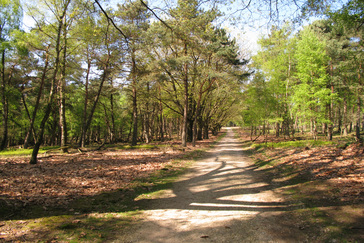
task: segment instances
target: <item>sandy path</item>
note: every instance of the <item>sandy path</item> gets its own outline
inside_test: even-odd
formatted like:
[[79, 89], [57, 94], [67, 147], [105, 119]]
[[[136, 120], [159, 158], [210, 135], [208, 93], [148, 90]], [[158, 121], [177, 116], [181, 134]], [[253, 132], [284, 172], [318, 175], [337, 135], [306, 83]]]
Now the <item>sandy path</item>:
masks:
[[174, 185], [173, 189], [169, 191], [160, 198], [148, 200], [147, 204], [149, 209], [145, 211], [143, 220], [131, 228], [127, 235], [121, 236], [119, 242], [304, 242], [309, 240], [304, 233], [295, 223], [289, 213], [293, 206], [287, 204], [279, 195], [279, 186], [270, 183], [263, 170], [259, 170], [244, 155], [241, 143], [235, 138], [232, 130], [228, 129], [226, 136], [209, 152], [210, 156], [195, 163], [190, 172], [181, 177]]

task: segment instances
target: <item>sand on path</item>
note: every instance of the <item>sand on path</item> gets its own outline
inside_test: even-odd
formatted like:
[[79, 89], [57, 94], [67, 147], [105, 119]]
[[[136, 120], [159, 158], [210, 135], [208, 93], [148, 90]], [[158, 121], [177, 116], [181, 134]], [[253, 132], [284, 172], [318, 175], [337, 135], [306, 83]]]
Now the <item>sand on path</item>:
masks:
[[123, 234], [116, 242], [247, 242], [309, 242], [308, 236], [296, 225], [293, 217], [288, 213], [296, 207], [287, 203], [277, 192], [279, 186], [267, 180], [266, 172], [254, 165], [244, 153], [242, 143], [236, 139], [232, 128], [227, 128], [227, 134], [214, 148], [210, 150], [207, 157], [194, 163], [189, 172], [180, 177], [173, 187], [157, 199], [151, 199], [147, 201], [148, 208], [144, 211], [142, 220], [128, 230], [127, 234]]

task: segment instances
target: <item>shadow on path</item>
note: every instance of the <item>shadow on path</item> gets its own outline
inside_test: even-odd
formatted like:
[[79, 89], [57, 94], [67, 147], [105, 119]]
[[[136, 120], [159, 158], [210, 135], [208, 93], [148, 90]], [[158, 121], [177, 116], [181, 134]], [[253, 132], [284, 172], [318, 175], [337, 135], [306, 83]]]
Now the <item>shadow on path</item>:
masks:
[[[228, 130], [226, 137], [216, 145], [214, 149], [210, 151], [205, 159], [198, 161], [194, 167], [179, 181], [174, 183], [172, 191], [168, 197], [153, 199], [144, 199], [135, 201], [141, 209], [172, 209], [195, 210], [226, 210], [266, 212], [271, 211], [288, 211], [295, 210], [301, 206], [293, 205], [277, 197], [273, 196], [273, 191], [284, 186], [297, 184], [301, 181], [299, 176], [294, 176], [284, 182], [278, 183], [272, 182], [273, 176], [265, 169], [261, 169], [249, 161], [249, 158], [244, 155], [242, 143], [237, 142], [232, 131]], [[266, 197], [266, 193], [272, 194], [271, 198]]]

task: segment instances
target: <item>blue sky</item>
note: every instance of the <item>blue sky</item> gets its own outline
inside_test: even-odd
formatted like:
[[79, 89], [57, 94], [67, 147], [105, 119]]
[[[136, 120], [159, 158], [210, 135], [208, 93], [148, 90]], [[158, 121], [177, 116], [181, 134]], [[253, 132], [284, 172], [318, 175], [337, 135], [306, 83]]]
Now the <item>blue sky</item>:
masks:
[[[297, 6], [293, 5], [293, 0], [284, 0], [276, 1], [281, 4], [272, 6], [263, 3], [272, 2], [269, 0], [252, 1], [252, 2], [248, 9], [242, 10], [248, 1], [240, 0], [233, 1], [229, 1], [229, 4], [218, 4], [218, 9], [225, 15], [217, 20], [216, 24], [226, 29], [230, 33], [232, 37], [235, 37], [240, 45], [245, 49], [250, 48], [253, 54], [258, 50], [257, 41], [259, 37], [269, 34], [270, 25], [273, 24], [277, 25], [282, 24], [284, 19], [289, 16], [294, 16], [297, 12]], [[149, 5], [157, 14], [163, 18], [163, 11], [161, 10], [173, 6], [178, 1], [174, 0], [149, 0]], [[32, 26], [34, 26], [34, 21], [25, 12], [24, 17], [24, 29], [27, 30]], [[117, 3], [122, 3], [126, 1], [122, 0], [110, 0], [104, 1], [100, 0], [106, 8], [106, 6], [116, 7]], [[206, 8], [210, 8], [213, 1], [208, 1], [204, 6]], [[276, 14], [269, 20], [270, 9]], [[296, 3], [302, 4], [303, 0], [296, 0]], [[30, 2], [30, 0], [22, 0], [23, 3]]]

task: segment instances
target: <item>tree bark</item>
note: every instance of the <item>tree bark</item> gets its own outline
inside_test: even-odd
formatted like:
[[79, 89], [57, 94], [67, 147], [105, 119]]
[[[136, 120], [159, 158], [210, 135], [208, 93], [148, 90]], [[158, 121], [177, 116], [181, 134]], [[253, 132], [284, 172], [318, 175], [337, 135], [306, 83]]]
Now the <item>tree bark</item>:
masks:
[[87, 121], [87, 117], [88, 97], [89, 92], [88, 91], [89, 82], [89, 78], [91, 67], [91, 60], [89, 54], [90, 56], [89, 50], [89, 46], [87, 49], [87, 67], [85, 81], [85, 86], [84, 103], [83, 114], [82, 125], [82, 129], [80, 139], [80, 143], [79, 143], [82, 148], [85, 147], [86, 136], [86, 132], [87, 128], [86, 129]]
[[8, 139], [8, 101], [6, 93], [6, 88], [5, 67], [5, 49], [4, 49], [1, 54], [1, 71], [0, 69], [1, 77], [1, 97], [3, 108], [3, 133], [2, 140], [0, 146], [0, 151], [5, 149], [7, 147]]
[[[46, 76], [46, 73], [48, 69], [49, 61], [49, 45], [45, 51], [45, 64], [42, 75], [39, 89], [36, 101], [32, 115], [29, 128], [24, 141], [24, 147], [25, 149], [28, 148], [29, 144], [29, 139], [31, 131], [34, 131], [34, 123], [36, 118], [37, 112], [39, 108], [40, 100], [41, 98], [44, 85]], [[35, 132], [34, 132], [35, 138], [34, 136], [35, 142], [36, 143], [37, 142], [36, 137], [37, 137]]]
[[30, 161], [30, 164], [36, 164], [37, 162], [37, 157], [39, 150], [41, 143], [42, 145], [45, 126], [45, 125], [50, 115], [53, 103], [53, 99], [56, 91], [56, 81], [59, 68], [60, 60], [60, 43], [63, 21], [64, 17], [65, 19], [65, 14], [67, 9], [70, 2], [70, 0], [68, 0], [63, 11], [62, 15], [61, 15], [59, 20], [57, 32], [56, 47], [56, 54], [55, 65], [53, 75], [51, 81], [51, 86], [49, 98], [48, 103], [46, 107], [45, 113], [40, 125], [40, 132], [39, 132], [37, 141], [34, 147]]
[[362, 94], [361, 81], [361, 73], [360, 75], [361, 69], [361, 64], [359, 65], [358, 74], [358, 80], [357, 97], [357, 107], [356, 122], [355, 137], [357, 142], [361, 142], [361, 137], [360, 132], [361, 124], [360, 119], [361, 121], [361, 100], [360, 95]]
[[133, 120], [133, 127], [132, 140], [131, 145], [133, 146], [137, 145], [138, 128], [138, 124], [137, 103], [137, 93], [136, 82], [137, 84], [136, 69], [135, 50], [132, 50], [132, 100], [133, 114], [132, 112]]
[[[109, 74], [110, 57], [111, 55], [109, 48], [108, 35], [108, 27], [107, 30], [105, 34], [105, 44], [107, 47], [107, 55], [106, 60], [103, 61], [103, 73], [101, 79], [96, 96], [95, 97], [94, 101], [89, 114], [87, 118], [87, 102], [88, 90], [85, 94], [85, 97], [84, 114], [86, 121], [84, 124], [81, 137], [81, 142], [80, 140], [81, 147], [84, 147], [85, 143], [86, 137], [87, 132], [90, 127], [94, 113], [96, 109], [105, 81], [106, 81]], [[90, 67], [89, 65], [88, 68]]]
[[64, 18], [63, 21], [63, 37], [64, 41], [63, 52], [62, 69], [61, 74], [59, 89], [60, 94], [59, 119], [59, 123], [61, 136], [60, 141], [61, 148], [63, 153], [68, 153], [67, 144], [67, 125], [66, 121], [65, 98], [65, 94], [64, 94], [66, 86], [66, 68], [67, 46], [67, 33], [66, 18]]
[[[185, 147], [187, 146], [187, 132], [188, 118], [189, 98], [188, 91], [189, 93], [188, 84], [188, 66], [187, 61], [184, 65], [184, 78], [183, 82], [184, 86], [184, 106], [183, 115], [182, 134], [182, 146]], [[188, 53], [187, 50], [187, 43], [185, 43], [184, 47], [184, 51], [186, 58]]]
[[161, 88], [160, 84], [158, 84], [159, 94], [159, 129], [160, 141], [164, 141], [164, 129], [163, 122], [164, 121], [163, 114], [163, 108], [161, 92]]
[[360, 122], [361, 118], [360, 120], [361, 116], [360, 118], [361, 112], [361, 100], [359, 95], [358, 93], [357, 100], [357, 107], [356, 116], [355, 133], [355, 138], [357, 142], [360, 142], [361, 141], [360, 130], [361, 124]]

